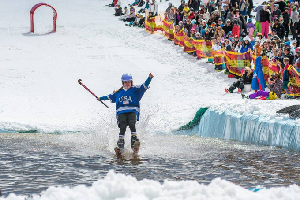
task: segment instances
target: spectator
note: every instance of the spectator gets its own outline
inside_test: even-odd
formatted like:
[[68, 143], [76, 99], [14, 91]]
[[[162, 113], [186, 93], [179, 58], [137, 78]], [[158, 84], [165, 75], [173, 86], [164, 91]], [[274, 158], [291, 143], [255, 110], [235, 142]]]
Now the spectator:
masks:
[[263, 37], [267, 38], [268, 36], [269, 31], [270, 15], [269, 11], [267, 7], [268, 6], [264, 6], [264, 9], [260, 10], [260, 14], [259, 12], [260, 18], [261, 27], [262, 31], [261, 32]]
[[224, 4], [223, 11], [221, 13], [222, 19], [224, 23], [225, 23], [228, 13], [230, 13], [230, 10], [228, 4]]
[[233, 25], [232, 33], [235, 37], [239, 37], [240, 35], [240, 27], [237, 20], [234, 20]]
[[229, 11], [226, 17], [226, 22], [228, 20], [233, 21], [234, 17], [234, 13], [233, 9], [229, 9]]
[[255, 28], [254, 24], [252, 23], [252, 19], [250, 18], [249, 17], [247, 25], [248, 35], [251, 40], [253, 40], [253, 36]]
[[122, 9], [119, 4], [118, 4], [115, 9], [115, 14], [113, 15], [117, 16], [121, 16], [122, 14]]
[[179, 10], [177, 9], [176, 8], [175, 17], [175, 25], [179, 25], [179, 22], [182, 21], [182, 17]]
[[247, 11], [248, 7], [247, 2], [248, 4], [247, 0], [242, 0], [240, 1], [239, 10], [242, 12], [240, 13], [246, 20], [247, 18]]
[[189, 13], [190, 9], [190, 6], [189, 8], [188, 3], [185, 3], [185, 5], [183, 9], [183, 11], [186, 11], [184, 12]]
[[300, 72], [300, 49], [298, 46], [295, 51], [296, 51], [295, 62], [294, 66], [298, 72], [299, 74]]
[[238, 89], [238, 93], [242, 93], [245, 84], [251, 84], [251, 83], [253, 76], [253, 72], [250, 67], [245, 67], [245, 69], [243, 71], [241, 78], [237, 79], [239, 80], [235, 82], [227, 89], [225, 89], [225, 92], [228, 93], [233, 93], [233, 92], [237, 87]]
[[283, 84], [282, 89], [284, 89], [286, 94], [289, 94], [288, 90], [289, 76], [288, 68], [290, 64], [289, 65], [289, 60], [291, 60], [287, 57], [286, 56], [283, 60], [284, 67], [281, 71], [282, 78]]
[[181, 4], [178, 8], [179, 12], [182, 14], [183, 14], [183, 10], [185, 6], [185, 1], [183, 0], [181, 2]]
[[250, 38], [248, 37], [246, 37], [242, 40], [244, 40], [242, 44], [242, 46], [240, 52], [241, 53], [248, 52], [249, 51], [253, 51], [253, 47], [250, 41]]
[[188, 19], [192, 19], [191, 20], [195, 19], [195, 16], [193, 8], [190, 8], [190, 13], [189, 11]]
[[168, 14], [168, 18], [169, 22], [174, 22], [175, 20], [175, 12], [173, 6], [170, 10], [170, 12]]
[[255, 21], [255, 29], [256, 29], [254, 33], [255, 36], [257, 33], [261, 33], [261, 29], [260, 16], [260, 11], [264, 9], [264, 5], [260, 5], [258, 6], [254, 9], [254, 13], [255, 12], [257, 13], [255, 19], [256, 23]]
[[277, 4], [279, 8], [279, 9], [282, 13], [285, 12], [286, 5], [284, 1], [285, 0], [279, 0], [275, 2], [275, 6]]
[[167, 15], [170, 11], [172, 7], [172, 3], [170, 2], [169, 1], [169, 5], [167, 9], [166, 10]]
[[247, 13], [250, 19], [251, 18], [252, 18], [251, 12], [253, 8], [253, 0], [248, 0], [248, 4], [249, 4], [247, 11]]
[[129, 22], [134, 22], [136, 18], [135, 12], [134, 8], [132, 8], [130, 9], [130, 13], [124, 20], [124, 21]]
[[204, 14], [203, 15], [203, 19], [205, 19], [207, 21], [211, 20], [210, 19], [210, 13], [208, 12], [206, 7], [204, 7], [203, 10]]
[[281, 23], [280, 24], [278, 19], [276, 16], [274, 19], [274, 24], [272, 28], [272, 32], [276, 32], [277, 36], [281, 39], [285, 38], [284, 37], [284, 27]]
[[296, 33], [296, 25], [297, 25], [299, 21], [298, 16], [299, 18], [299, 14], [296, 8], [296, 7], [295, 5], [292, 9], [293, 11], [291, 15], [291, 29], [293, 37], [293, 40], [295, 40], [297, 36]]
[[231, 31], [232, 31], [233, 27], [233, 25], [232, 25], [230, 20], [228, 20], [230, 19], [226, 20], [226, 23], [223, 27], [223, 29], [226, 35]]
[[199, 11], [200, 0], [193, 0], [191, 7], [193, 8], [195, 12]]
[[158, 4], [154, 1], [156, 0], [152, 0], [152, 3], [150, 3], [149, 8], [149, 15], [152, 16], [157, 16], [158, 12]]
[[277, 19], [279, 19], [281, 15], [281, 11], [277, 8], [279, 8], [279, 5], [277, 4], [275, 4], [274, 11], [272, 13], [272, 19], [275, 20], [273, 19], [277, 17]]
[[288, 7], [286, 7], [283, 14], [282, 13], [283, 17], [283, 21], [285, 34], [285, 38], [288, 38], [289, 32], [290, 20], [289, 11]]

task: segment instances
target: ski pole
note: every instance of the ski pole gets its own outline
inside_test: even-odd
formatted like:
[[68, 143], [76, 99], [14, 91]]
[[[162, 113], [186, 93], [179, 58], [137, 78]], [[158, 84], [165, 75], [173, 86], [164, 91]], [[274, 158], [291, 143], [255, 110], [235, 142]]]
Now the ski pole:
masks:
[[[82, 80], [83, 79], [79, 79], [78, 82], [80, 85], [81, 85], [95, 97], [97, 98], [98, 101], [98, 97], [88, 88], [81, 82]], [[109, 108], [106, 104], [99, 99], [100, 102], [108, 108]]]

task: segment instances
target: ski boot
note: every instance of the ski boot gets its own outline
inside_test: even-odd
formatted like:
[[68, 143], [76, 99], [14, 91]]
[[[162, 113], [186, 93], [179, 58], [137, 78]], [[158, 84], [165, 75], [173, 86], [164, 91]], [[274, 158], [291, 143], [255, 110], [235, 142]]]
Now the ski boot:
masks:
[[227, 89], [225, 87], [225, 92], [228, 93], [233, 93], [232, 89], [231, 91], [230, 89], [231, 88]]
[[243, 100], [244, 99], [250, 99], [250, 96], [244, 95], [246, 94], [241, 94]]
[[124, 139], [119, 139], [117, 143], [117, 147], [115, 147], [115, 150], [114, 148], [117, 158], [121, 158], [123, 153], [124, 153], [124, 147], [125, 143]]
[[132, 136], [131, 139], [131, 147], [133, 151], [134, 154], [137, 154], [139, 150], [140, 145], [139, 138], [138, 140], [137, 136]]

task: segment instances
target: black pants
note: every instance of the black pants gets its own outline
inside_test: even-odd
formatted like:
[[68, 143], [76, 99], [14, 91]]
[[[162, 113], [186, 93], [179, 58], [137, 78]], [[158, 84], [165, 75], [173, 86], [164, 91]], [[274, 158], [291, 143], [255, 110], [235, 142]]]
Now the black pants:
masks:
[[297, 36], [297, 35], [295, 31], [296, 31], [296, 25], [292, 26], [292, 24], [291, 22], [291, 26], [290, 26], [293, 37], [293, 41]]
[[289, 34], [289, 26], [286, 24], [284, 24], [285, 34], [286, 39], [287, 38]]
[[135, 17], [130, 17], [132, 18], [126, 18], [125, 21], [128, 22], [134, 22], [135, 21]]
[[229, 89], [230, 92], [232, 93], [234, 89], [238, 88], [242, 90], [244, 89], [244, 82], [242, 78], [232, 84]]
[[120, 129], [119, 137], [124, 137], [125, 135], [126, 129], [128, 125], [130, 129], [132, 134], [136, 134], [136, 126], [135, 128], [136, 120], [136, 114], [133, 112], [129, 112], [131, 113], [123, 113], [118, 115], [118, 126]]

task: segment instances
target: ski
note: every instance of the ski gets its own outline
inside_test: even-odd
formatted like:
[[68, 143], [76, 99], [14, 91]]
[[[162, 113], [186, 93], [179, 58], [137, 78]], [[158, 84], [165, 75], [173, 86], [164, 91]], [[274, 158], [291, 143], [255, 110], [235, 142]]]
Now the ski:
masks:
[[237, 92], [230, 92], [229, 89], [225, 88], [225, 93], [237, 93], [242, 94], [243, 93], [241, 89], [238, 88]]
[[140, 146], [140, 142], [139, 141], [135, 141], [134, 146], [132, 149], [133, 151], [133, 155], [136, 156], [138, 154]]
[[122, 151], [119, 147], [115, 147], [114, 149], [116, 154], [116, 157], [119, 159], [123, 158], [122, 157]]

